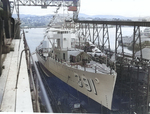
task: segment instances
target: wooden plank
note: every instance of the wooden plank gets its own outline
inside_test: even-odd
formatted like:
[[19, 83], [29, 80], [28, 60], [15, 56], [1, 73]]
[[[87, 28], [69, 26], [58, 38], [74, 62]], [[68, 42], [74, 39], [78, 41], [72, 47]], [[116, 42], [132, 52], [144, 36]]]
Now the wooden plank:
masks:
[[3, 63], [4, 68], [5, 67], [2, 71], [2, 75], [0, 77], [0, 105], [2, 103], [3, 95], [4, 95], [4, 91], [7, 79], [10, 67], [10, 65], [13, 53], [10, 53], [6, 55], [6, 58], [4, 62]]
[[[18, 47], [19, 41], [15, 40], [12, 42], [15, 42], [16, 46], [15, 44], [14, 52], [10, 52], [10, 54], [12, 54], [10, 65], [11, 66], [7, 69], [9, 69], [8, 74], [7, 80], [5, 88], [2, 102], [1, 107], [1, 111], [6, 112], [13, 112], [15, 111], [16, 97], [16, 91], [15, 87], [17, 74], [17, 62], [18, 56], [17, 58], [18, 54]], [[9, 56], [8, 57], [9, 59]]]
[[27, 69], [25, 57], [25, 51], [22, 57], [22, 63], [21, 65], [19, 78], [18, 83], [18, 87], [16, 90], [16, 83], [18, 68], [19, 59], [20, 54], [23, 49], [24, 45], [22, 40], [20, 52], [18, 51], [19, 41], [20, 40], [13, 40], [13, 41], [15, 44], [14, 52], [10, 52], [7, 56], [4, 62], [5, 68], [3, 72], [1, 77], [0, 78], [0, 97], [1, 107], [1, 111], [4, 112], [33, 112], [31, 96], [29, 82], [28, 74]]

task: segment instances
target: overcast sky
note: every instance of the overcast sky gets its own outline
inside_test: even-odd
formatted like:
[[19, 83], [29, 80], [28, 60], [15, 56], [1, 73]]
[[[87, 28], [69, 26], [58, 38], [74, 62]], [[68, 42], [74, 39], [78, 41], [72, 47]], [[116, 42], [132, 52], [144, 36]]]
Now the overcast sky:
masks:
[[[83, 13], [89, 15], [118, 15], [130, 17], [135, 17], [150, 16], [150, 0], [81, 0], [80, 12], [78, 13]], [[56, 9], [56, 7], [45, 9], [41, 9], [41, 7], [34, 7], [34, 8], [30, 6], [31, 7], [20, 7], [20, 14], [25, 14], [40, 15], [55, 14], [53, 13]]]

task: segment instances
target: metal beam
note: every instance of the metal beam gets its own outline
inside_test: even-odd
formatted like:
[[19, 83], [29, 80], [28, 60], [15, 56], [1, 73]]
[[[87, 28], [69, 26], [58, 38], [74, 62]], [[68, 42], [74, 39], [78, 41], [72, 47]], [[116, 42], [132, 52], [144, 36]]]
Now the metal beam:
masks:
[[85, 24], [85, 38], [87, 39], [91, 39], [91, 35], [89, 22], [88, 24]]
[[101, 24], [114, 25], [121, 25], [124, 26], [122, 25], [127, 26], [137, 26], [150, 27], [150, 22], [134, 21], [95, 21], [91, 20], [93, 21], [81, 20], [77, 20], [74, 22], [79, 23], [84, 23], [97, 24]]
[[93, 24], [93, 41], [91, 42], [95, 43], [96, 39], [98, 42], [98, 46], [99, 50], [102, 45], [102, 41], [100, 37], [100, 33], [102, 29], [102, 28], [103, 27], [98, 24]]
[[139, 26], [134, 26], [133, 37], [133, 39], [132, 48], [133, 46], [132, 51], [132, 57], [133, 61], [135, 58], [136, 48], [135, 50], [136, 46], [135, 48], [137, 41], [138, 43], [138, 47], [140, 51], [140, 60], [142, 60], [142, 51], [141, 42], [141, 38], [140, 31], [141, 33], [140, 28]]
[[74, 11], [73, 9], [73, 20], [77, 20], [78, 18], [79, 8], [80, 10], [79, 6], [80, 8], [80, 0], [14, 0], [14, 5], [18, 16], [18, 20], [20, 20], [19, 15], [19, 6], [41, 6], [41, 8], [47, 8], [48, 6], [53, 7], [59, 7], [61, 5], [65, 7], [73, 6], [77, 7], [77, 11]]
[[110, 53], [110, 46], [109, 35], [108, 28], [107, 24], [103, 24], [103, 33], [102, 46], [102, 52], [104, 52], [105, 46], [109, 51]]
[[[123, 45], [122, 32], [121, 25], [116, 25], [116, 32], [115, 45], [115, 59], [117, 59], [118, 50], [119, 46], [118, 40], [120, 39], [121, 41], [121, 46], [122, 50], [121, 54], [122, 56], [122, 60], [124, 60], [124, 49]], [[123, 63], [122, 62], [122, 64], [123, 64]]]
[[67, 7], [71, 6], [76, 2], [78, 2], [78, 0], [15, 0], [18, 2], [16, 3], [20, 5], [18, 6], [43, 6], [44, 8], [44, 5], [46, 9], [47, 6], [60, 6], [58, 5], [63, 3], [64, 6], [69, 6]]

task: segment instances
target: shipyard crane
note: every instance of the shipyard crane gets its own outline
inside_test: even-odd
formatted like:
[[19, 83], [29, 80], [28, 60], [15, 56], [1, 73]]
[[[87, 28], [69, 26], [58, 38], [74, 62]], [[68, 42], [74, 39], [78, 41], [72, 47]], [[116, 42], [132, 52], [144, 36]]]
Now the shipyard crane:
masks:
[[68, 7], [68, 11], [73, 11], [73, 19], [76, 20], [78, 19], [78, 15], [80, 7], [80, 0], [14, 0], [14, 4], [18, 17], [19, 18], [20, 18], [19, 15], [19, 7], [22, 6], [40, 6], [41, 8], [54, 7], [59, 7], [61, 3], [62, 4], [63, 4], [64, 7]]

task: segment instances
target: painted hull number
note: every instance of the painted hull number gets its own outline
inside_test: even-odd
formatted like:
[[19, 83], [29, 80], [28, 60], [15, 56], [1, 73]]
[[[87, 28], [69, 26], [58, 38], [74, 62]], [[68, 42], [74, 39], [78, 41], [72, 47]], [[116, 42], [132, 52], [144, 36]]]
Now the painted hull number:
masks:
[[93, 80], [91, 79], [87, 79], [84, 75], [80, 76], [79, 75], [75, 73], [76, 74], [74, 74], [76, 78], [78, 78], [77, 84], [80, 85], [78, 86], [82, 88], [84, 86], [86, 90], [90, 92], [94, 92], [95, 95], [97, 95], [97, 91]]

